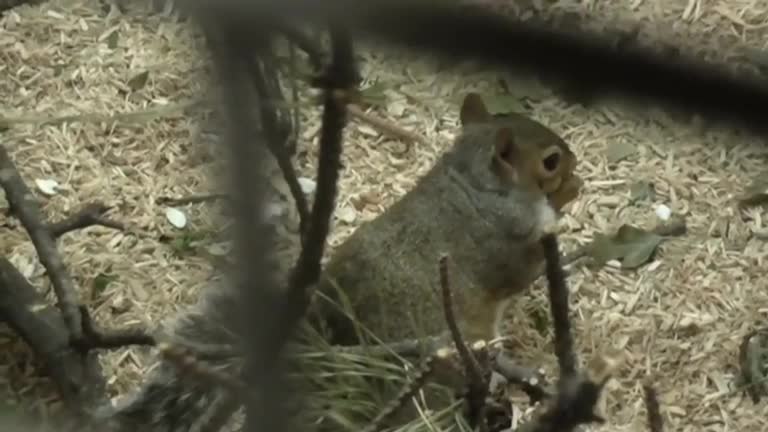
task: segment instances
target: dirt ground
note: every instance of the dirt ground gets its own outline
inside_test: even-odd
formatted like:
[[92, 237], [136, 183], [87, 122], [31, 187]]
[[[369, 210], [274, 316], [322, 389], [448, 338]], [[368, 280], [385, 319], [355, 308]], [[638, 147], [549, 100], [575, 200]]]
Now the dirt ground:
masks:
[[[60, 250], [96, 320], [114, 326], [140, 324], [151, 328], [192, 304], [211, 275], [209, 234], [221, 225], [210, 203], [179, 206], [189, 223], [183, 231], [173, 227], [157, 198], [209, 193], [215, 156], [205, 144], [210, 138], [199, 122], [185, 115], [180, 107], [204, 93], [203, 66], [190, 30], [164, 17], [104, 16], [97, 0], [62, 0], [11, 10], [0, 22], [0, 116], [16, 120], [0, 137], [51, 218], [58, 218], [89, 202], [100, 201], [115, 207], [110, 216], [129, 226], [125, 233], [97, 227], [66, 235], [60, 242]], [[566, 252], [626, 223], [650, 229], [657, 222], [656, 207], [663, 204], [687, 220], [688, 234], [665, 241], [653, 262], [632, 272], [609, 265], [597, 271], [576, 264], [570, 276], [578, 348], [585, 358], [607, 352], [622, 354], [617, 377], [609, 385], [601, 408], [609, 423], [591, 430], [645, 431], [641, 381], [648, 375], [655, 380], [668, 430], [693, 431], [762, 430], [768, 428], [768, 404], [756, 404], [735, 388], [740, 338], [768, 316], [768, 294], [764, 269], [768, 248], [764, 209], [737, 209], [734, 199], [768, 167], [768, 153], [759, 141], [730, 131], [707, 130], [673, 121], [659, 113], [649, 116], [612, 107], [583, 108], [569, 105], [544, 93], [530, 95], [529, 114], [561, 133], [580, 159], [578, 172], [587, 182], [580, 198], [569, 208], [562, 224], [562, 242]], [[497, 92], [500, 73], [443, 70], [399, 53], [364, 51], [364, 86], [378, 82], [387, 103], [371, 113], [427, 138], [425, 143], [394, 140], [366, 121], [353, 120], [348, 127], [337, 219], [331, 244], [337, 244], [363, 222], [372, 219], [411, 187], [446, 147], [456, 130], [458, 101], [468, 91]], [[587, 1], [581, 3], [594, 11], [643, 17], [647, 30], [661, 26], [723, 39], [752, 41], [757, 49], [768, 25], [768, 13], [757, 10], [756, 2], [650, 2], [640, 0], [622, 3]], [[0, 393], [9, 400], [39, 408], [57, 405], [47, 380], [36, 371], [34, 359], [17, 337], [0, 328]], [[549, 339], [539, 334], [528, 311], [546, 301], [542, 284], [512, 309], [515, 342], [526, 359], [549, 367], [554, 363]], [[17, 222], [2, 215], [1, 250], [41, 290], [50, 288], [31, 243]], [[102, 357], [114, 397], [132, 389], [151, 366], [144, 349], [123, 349]], [[304, 177], [313, 178], [319, 123], [316, 108], [304, 109], [302, 137], [297, 164]], [[641, 181], [653, 183], [656, 193], [650, 200], [633, 202], [631, 187]], [[607, 161], [616, 142], [633, 153], [616, 164]], [[36, 180], [55, 180], [61, 187], [49, 197], [36, 188]], [[42, 119], [87, 113], [81, 121], [43, 123]], [[117, 115], [114, 126], [99, 116]]]

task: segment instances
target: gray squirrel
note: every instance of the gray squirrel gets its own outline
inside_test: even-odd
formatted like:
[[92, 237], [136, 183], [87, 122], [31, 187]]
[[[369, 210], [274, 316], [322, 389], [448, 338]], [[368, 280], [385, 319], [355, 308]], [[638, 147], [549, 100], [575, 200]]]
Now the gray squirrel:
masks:
[[[361, 343], [355, 323], [333, 305], [343, 300], [356, 320], [386, 343], [445, 333], [446, 329], [440, 297], [436, 295], [439, 254], [448, 253], [451, 259], [451, 275], [459, 325], [468, 341], [497, 338], [504, 311], [515, 295], [529, 288], [545, 264], [540, 237], [555, 231], [558, 212], [578, 196], [583, 181], [574, 173], [577, 159], [566, 143], [553, 131], [536, 121], [519, 114], [491, 115], [478, 94], [472, 93], [465, 96], [460, 110], [461, 130], [453, 145], [406, 195], [375, 219], [361, 225], [333, 254], [323, 273], [311, 310], [311, 322], [327, 327], [329, 344], [350, 345]], [[99, 412], [99, 417], [114, 420], [119, 432], [180, 432], [208, 430], [221, 406], [230, 402], [228, 391], [183, 376], [173, 365], [163, 362], [133, 395]], [[223, 286], [206, 291], [195, 309], [179, 317], [171, 333], [183, 345], [235, 343], [231, 316], [239, 307], [235, 290]], [[233, 359], [222, 359], [212, 366], [231, 369]]]

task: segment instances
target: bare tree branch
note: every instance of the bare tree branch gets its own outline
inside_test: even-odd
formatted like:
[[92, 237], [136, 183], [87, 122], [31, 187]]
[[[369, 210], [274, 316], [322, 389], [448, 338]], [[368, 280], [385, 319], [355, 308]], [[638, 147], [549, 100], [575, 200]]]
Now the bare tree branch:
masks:
[[121, 348], [132, 345], [153, 346], [157, 343], [154, 338], [143, 330], [139, 329], [122, 330], [105, 332], [97, 329], [94, 324], [88, 310], [85, 306], [81, 306], [80, 309], [83, 319], [83, 339], [72, 344], [77, 348], [84, 352], [95, 349], [110, 349]]
[[317, 180], [318, 184], [315, 201], [313, 206], [311, 223], [296, 266], [289, 283], [289, 288], [285, 301], [286, 308], [283, 316], [281, 328], [290, 329], [303, 317], [308, 306], [312, 293], [310, 288], [315, 285], [320, 276], [321, 268], [321, 260], [324, 252], [332, 214], [335, 208], [335, 204], [341, 161], [343, 131], [347, 121], [346, 105], [347, 101], [346, 93], [356, 85], [358, 78], [358, 73], [354, 62], [352, 44], [345, 32], [340, 28], [331, 27], [332, 47], [332, 59], [325, 76], [317, 82], [326, 89], [324, 99]]
[[174, 197], [159, 197], [156, 201], [157, 204], [162, 205], [179, 206], [189, 204], [194, 204], [211, 201], [224, 200], [228, 199], [229, 195], [217, 193], [213, 193], [211, 194], [206, 194], [192, 195], [184, 197], [172, 198]]
[[569, 294], [564, 272], [560, 264], [560, 255], [557, 237], [552, 233], [542, 238], [541, 243], [544, 249], [552, 318], [554, 323], [554, 343], [560, 371], [557, 394], [548, 409], [538, 417], [520, 427], [519, 432], [570, 432], [580, 425], [593, 422], [604, 423], [604, 419], [596, 414], [594, 410], [603, 387], [609, 378], [608, 374], [597, 384], [578, 371], [577, 361], [569, 316], [568, 298]]
[[47, 271], [58, 300], [58, 304], [72, 339], [76, 340], [82, 338], [82, 324], [78, 307], [77, 294], [73, 281], [58, 253], [54, 237], [49, 229], [32, 193], [25, 184], [4, 146], [0, 145], [0, 184], [5, 191], [12, 211], [20, 220], [28, 233], [38, 253], [39, 259]]
[[44, 298], [6, 258], [0, 258], [0, 321], [7, 323], [31, 347], [43, 364], [52, 380], [58, 386], [63, 402], [72, 412], [86, 415], [88, 409], [107, 402], [105, 390], [105, 384], [97, 357], [94, 353], [82, 354], [70, 345], [70, 336], [59, 311], [46, 303]]
[[102, 215], [111, 209], [110, 207], [100, 203], [93, 203], [85, 206], [76, 213], [61, 220], [48, 225], [48, 230], [55, 239], [69, 232], [92, 226], [97, 225], [121, 231], [125, 231], [125, 226], [121, 223], [108, 219]]
[[546, 272], [552, 317], [554, 327], [555, 351], [558, 361], [561, 379], [576, 375], [578, 360], [574, 348], [574, 343], [569, 315], [569, 291], [565, 279], [565, 275], [560, 263], [560, 256], [557, 238], [553, 235], [547, 235], [542, 240], [546, 261]]

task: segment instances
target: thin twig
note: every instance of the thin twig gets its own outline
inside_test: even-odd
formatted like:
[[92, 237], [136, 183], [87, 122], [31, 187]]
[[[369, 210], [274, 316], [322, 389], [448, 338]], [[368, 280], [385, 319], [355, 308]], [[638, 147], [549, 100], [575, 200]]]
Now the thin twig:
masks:
[[477, 359], [477, 363], [479, 367], [478, 371], [482, 378], [480, 381], [470, 381], [466, 397], [469, 423], [472, 427], [477, 426], [479, 432], [488, 432], [489, 426], [486, 418], [488, 410], [487, 400], [490, 390], [489, 386], [491, 374], [491, 366], [490, 361], [489, 348], [485, 341], [477, 341], [472, 348], [473, 357]]
[[[292, 133], [289, 138], [289, 150], [291, 155], [295, 155], [298, 145], [301, 128], [301, 113], [299, 107], [292, 107], [290, 109], [292, 113]], [[292, 43], [289, 47], [289, 59], [291, 72], [295, 75], [298, 75], [296, 49]], [[298, 84], [298, 80], [294, 80], [291, 84], [291, 90], [292, 104], [296, 106], [300, 101]]]
[[190, 195], [191, 196], [172, 198], [174, 197], [161, 197], [157, 198], [156, 203], [159, 205], [164, 205], [177, 206], [221, 200], [226, 200], [230, 198], [229, 195], [222, 193], [212, 193], [208, 194]]
[[289, 136], [280, 132], [278, 125], [278, 117], [275, 111], [275, 106], [270, 103], [274, 100], [283, 102], [281, 93], [278, 100], [278, 90], [268, 85], [266, 74], [262, 70], [261, 65], [254, 58], [249, 61], [249, 67], [256, 90], [259, 94], [264, 95], [263, 101], [260, 105], [262, 122], [265, 131], [267, 147], [275, 159], [283, 175], [285, 181], [294, 200], [299, 217], [301, 237], [302, 241], [306, 240], [308, 226], [310, 215], [307, 200], [300, 185], [296, 172], [291, 160], [287, 147]]
[[[485, 402], [488, 392], [489, 383], [486, 379], [479, 363], [464, 341], [457, 323], [453, 306], [452, 292], [450, 288], [450, 283], [448, 263], [449, 259], [447, 255], [441, 255], [439, 262], [440, 285], [443, 303], [444, 316], [456, 349], [463, 363], [467, 380], [467, 394], [466, 400], [468, 408], [470, 425], [473, 429], [478, 425], [480, 432], [487, 431], [487, 425], [484, 418]], [[487, 348], [484, 341], [479, 341], [483, 349]]]
[[577, 361], [568, 313], [568, 288], [563, 270], [559, 263], [560, 255], [557, 238], [553, 233], [542, 237], [541, 243], [544, 249], [552, 318], [554, 323], [555, 337], [554, 343], [560, 371], [557, 396], [552, 406], [540, 416], [520, 427], [519, 432], [570, 432], [580, 425], [593, 422], [604, 423], [604, 419], [596, 414], [594, 410], [603, 387], [607, 381], [608, 375], [598, 384], [577, 371]]
[[557, 237], [551, 234], [542, 238], [546, 262], [546, 274], [548, 281], [548, 286], [551, 310], [554, 328], [555, 350], [559, 366], [561, 379], [575, 375], [577, 371], [577, 361], [569, 316], [569, 293], [564, 272], [560, 264], [560, 255]]
[[93, 203], [85, 206], [76, 213], [61, 220], [48, 225], [48, 230], [54, 238], [60, 237], [66, 233], [92, 226], [97, 225], [121, 231], [125, 231], [125, 226], [121, 223], [102, 216], [111, 208], [103, 203]]
[[487, 385], [483, 379], [479, 364], [470, 351], [464, 341], [457, 323], [453, 308], [452, 293], [450, 287], [450, 283], [448, 269], [448, 255], [442, 255], [439, 261], [439, 270], [441, 291], [443, 303], [444, 315], [456, 349], [461, 359], [465, 366], [467, 375], [471, 382], [475, 382]]
[[359, 107], [351, 104], [348, 108], [349, 113], [354, 117], [397, 139], [409, 142], [415, 142], [420, 144], [427, 145], [429, 142], [426, 137], [401, 127], [394, 123], [365, 112]]
[[82, 337], [82, 327], [80, 314], [78, 308], [77, 293], [72, 280], [56, 248], [56, 242], [46, 223], [32, 192], [28, 189], [4, 146], [0, 145], [0, 184], [4, 190], [12, 211], [20, 220], [28, 233], [38, 253], [39, 259], [47, 271], [57, 297], [59, 307], [72, 339], [77, 340]]

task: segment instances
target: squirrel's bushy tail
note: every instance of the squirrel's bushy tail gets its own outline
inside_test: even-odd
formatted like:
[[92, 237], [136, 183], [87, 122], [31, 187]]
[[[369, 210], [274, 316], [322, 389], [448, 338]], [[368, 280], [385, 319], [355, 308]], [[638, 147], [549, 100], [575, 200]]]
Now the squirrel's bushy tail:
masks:
[[[119, 401], [115, 406], [102, 407], [96, 414], [97, 420], [107, 423], [115, 432], [199, 432], [219, 430], [239, 407], [233, 400], [231, 392], [224, 387], [191, 377], [176, 365], [161, 357], [159, 365], [150, 373], [135, 392]], [[238, 346], [235, 330], [239, 310], [236, 290], [229, 283], [218, 283], [205, 288], [199, 301], [191, 310], [184, 312], [174, 320], [168, 332], [168, 341], [172, 344], [193, 350], [197, 347], [226, 346]], [[233, 375], [237, 373], [238, 361], [233, 357], [218, 356], [204, 363], [207, 368]]]

